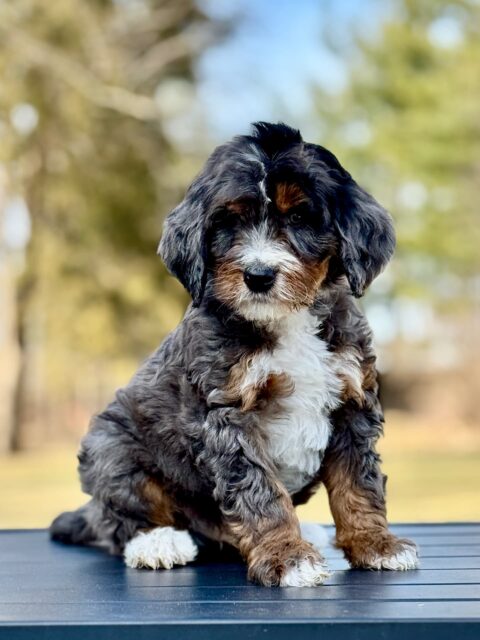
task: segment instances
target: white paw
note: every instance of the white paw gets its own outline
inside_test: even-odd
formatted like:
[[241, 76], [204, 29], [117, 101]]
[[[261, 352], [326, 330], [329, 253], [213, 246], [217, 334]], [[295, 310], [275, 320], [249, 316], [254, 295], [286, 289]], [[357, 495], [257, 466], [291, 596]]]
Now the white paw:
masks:
[[188, 532], [177, 530], [171, 527], [159, 527], [145, 533], [139, 533], [126, 544], [124, 552], [124, 557], [126, 565], [132, 568], [169, 569], [176, 565], [183, 565], [194, 560], [198, 553], [198, 549]]
[[384, 569], [398, 571], [404, 571], [414, 569], [418, 567], [419, 563], [416, 546], [404, 544], [402, 550], [393, 555], [384, 557], [378, 556], [370, 563], [371, 568], [379, 570]]
[[320, 562], [316, 562], [312, 563], [309, 559], [302, 559], [295, 566], [287, 570], [281, 579], [280, 586], [285, 587], [308, 587], [317, 586], [321, 584], [331, 575], [324, 563]]
[[315, 549], [320, 550], [324, 549], [328, 544], [328, 535], [326, 529], [320, 525], [315, 523], [309, 522], [301, 522], [300, 526], [302, 537], [303, 539], [312, 544]]

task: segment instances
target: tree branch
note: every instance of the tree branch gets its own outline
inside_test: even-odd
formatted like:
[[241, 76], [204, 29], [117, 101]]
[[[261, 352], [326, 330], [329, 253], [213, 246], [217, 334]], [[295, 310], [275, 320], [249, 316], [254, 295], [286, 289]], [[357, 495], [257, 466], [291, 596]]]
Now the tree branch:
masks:
[[123, 87], [105, 83], [76, 61], [68, 58], [50, 45], [32, 38], [20, 30], [0, 24], [0, 29], [4, 34], [6, 42], [25, 54], [33, 64], [45, 66], [54, 73], [64, 82], [69, 85], [91, 102], [101, 107], [111, 109], [139, 120], [159, 120], [159, 110], [153, 98], [133, 92]]

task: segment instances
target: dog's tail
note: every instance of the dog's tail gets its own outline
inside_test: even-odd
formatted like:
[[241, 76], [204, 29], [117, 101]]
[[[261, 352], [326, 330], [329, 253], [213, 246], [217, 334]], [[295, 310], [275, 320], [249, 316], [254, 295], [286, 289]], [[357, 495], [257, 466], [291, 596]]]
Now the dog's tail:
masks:
[[89, 502], [75, 511], [62, 513], [55, 518], [51, 524], [49, 530], [51, 539], [66, 544], [89, 545], [95, 543], [97, 538], [94, 525], [96, 512], [95, 505], [91, 499]]

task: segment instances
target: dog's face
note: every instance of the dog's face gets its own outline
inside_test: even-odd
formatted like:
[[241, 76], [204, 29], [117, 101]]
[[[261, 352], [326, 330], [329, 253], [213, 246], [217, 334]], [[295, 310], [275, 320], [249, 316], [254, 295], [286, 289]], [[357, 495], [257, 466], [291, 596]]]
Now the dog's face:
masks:
[[283, 125], [260, 124], [255, 125], [254, 136], [241, 136], [215, 150], [200, 175], [189, 188], [185, 200], [169, 215], [159, 250], [169, 269], [191, 293], [194, 304], [200, 304], [204, 292], [248, 320], [259, 321], [274, 320], [302, 307], [312, 306], [321, 288], [345, 274], [354, 295], [359, 296], [388, 261], [394, 249], [394, 233], [389, 215], [376, 201], [358, 186], [330, 152], [319, 146], [303, 142], [298, 132]]
[[218, 300], [250, 320], [273, 320], [303, 306], [312, 305], [328, 272], [329, 260], [335, 251], [336, 239], [330, 228], [328, 209], [316, 200], [313, 192], [309, 195], [305, 178], [295, 175], [291, 168], [278, 172], [283, 162], [279, 159], [272, 163], [272, 170], [248, 197], [227, 202], [214, 216], [210, 251], [213, 261], [213, 291]]

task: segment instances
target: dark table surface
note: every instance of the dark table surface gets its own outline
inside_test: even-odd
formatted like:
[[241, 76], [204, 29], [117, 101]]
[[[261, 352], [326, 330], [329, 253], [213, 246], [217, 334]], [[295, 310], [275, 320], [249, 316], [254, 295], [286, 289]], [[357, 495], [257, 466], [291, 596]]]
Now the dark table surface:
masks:
[[98, 550], [64, 546], [49, 541], [46, 532], [41, 530], [0, 531], [0, 639], [11, 640], [31, 638], [50, 640], [159, 639], [204, 640], [248, 638], [361, 640], [430, 638], [436, 639], [480, 640], [480, 524], [447, 524], [443, 525], [399, 525], [392, 527], [396, 532], [414, 539], [420, 547], [421, 567], [418, 571], [402, 572], [351, 571], [338, 550], [328, 547], [325, 552], [333, 574], [323, 586], [315, 588], [263, 588], [248, 584], [244, 565], [236, 562], [202, 562], [169, 571], [134, 570], [126, 568], [120, 558], [111, 557]]

